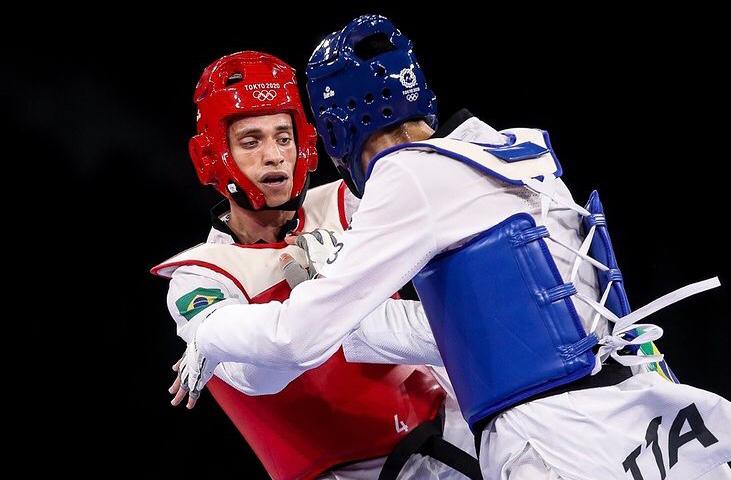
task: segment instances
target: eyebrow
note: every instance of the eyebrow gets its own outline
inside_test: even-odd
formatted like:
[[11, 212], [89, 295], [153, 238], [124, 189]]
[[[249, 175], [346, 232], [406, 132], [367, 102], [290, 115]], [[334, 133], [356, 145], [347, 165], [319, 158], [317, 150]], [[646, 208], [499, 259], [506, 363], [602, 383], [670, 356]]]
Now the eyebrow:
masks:
[[[259, 135], [263, 133], [263, 130], [259, 128], [254, 128], [250, 129], [243, 129], [235, 132], [236, 137], [242, 137], [252, 135]], [[289, 124], [280, 124], [275, 127], [275, 130], [277, 133], [285, 131], [289, 131], [293, 130], [293, 126]]]

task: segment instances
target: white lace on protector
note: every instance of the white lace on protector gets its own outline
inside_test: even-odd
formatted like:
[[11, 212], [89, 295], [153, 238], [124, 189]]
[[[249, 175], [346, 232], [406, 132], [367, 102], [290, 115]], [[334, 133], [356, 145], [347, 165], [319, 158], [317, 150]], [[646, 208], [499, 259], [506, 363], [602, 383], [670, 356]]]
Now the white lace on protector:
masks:
[[[637, 322], [663, 308], [695, 294], [720, 286], [718, 276], [706, 280], [688, 285], [663, 296], [623, 317], [619, 317], [604, 306], [614, 283], [613, 279], [609, 281], [598, 302], [577, 291], [574, 296], [596, 311], [588, 334], [594, 334], [601, 317], [605, 318], [614, 324], [610, 334], [598, 340], [600, 347], [596, 357], [596, 363], [591, 375], [600, 372], [603, 363], [610, 357], [622, 365], [629, 366], [653, 363], [663, 361], [663, 355], [619, 355], [619, 351], [630, 345], [639, 345], [659, 339], [664, 332], [659, 326], [652, 324], [638, 324]], [[570, 209], [582, 216], [592, 216], [589, 211], [559, 194], [556, 188], [557, 182], [555, 177], [546, 175], [542, 181], [535, 179], [522, 180], [527, 187], [540, 195], [541, 201], [541, 225], [545, 226], [545, 222], [553, 204]], [[576, 258], [573, 265], [569, 282], [573, 283], [577, 275], [580, 264], [585, 261], [602, 271], [609, 271], [609, 267], [587, 255], [595, 235], [596, 225], [592, 225], [583, 242], [578, 250], [554, 238], [549, 234], [546, 238], [575, 254]], [[630, 340], [624, 339], [624, 334], [637, 327], [641, 334]]]

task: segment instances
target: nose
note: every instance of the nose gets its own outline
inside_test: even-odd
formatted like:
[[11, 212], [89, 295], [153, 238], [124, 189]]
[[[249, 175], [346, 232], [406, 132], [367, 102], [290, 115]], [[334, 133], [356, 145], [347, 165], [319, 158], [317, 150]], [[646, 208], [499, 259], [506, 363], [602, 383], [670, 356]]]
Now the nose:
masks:
[[277, 166], [283, 163], [285, 159], [277, 143], [276, 139], [271, 139], [266, 142], [266, 145], [263, 151], [263, 161], [265, 165], [270, 166]]

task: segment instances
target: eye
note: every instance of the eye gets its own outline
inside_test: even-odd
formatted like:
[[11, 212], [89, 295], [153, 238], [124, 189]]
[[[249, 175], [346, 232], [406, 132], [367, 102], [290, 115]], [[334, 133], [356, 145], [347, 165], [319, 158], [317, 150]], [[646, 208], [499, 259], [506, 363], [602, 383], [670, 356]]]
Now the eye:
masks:
[[289, 137], [280, 137], [278, 140], [279, 144], [284, 146], [289, 145], [291, 144], [291, 140], [293, 140]]
[[258, 140], [250, 137], [240, 140], [239, 144], [242, 148], [246, 149], [250, 149], [255, 148], [258, 144]]

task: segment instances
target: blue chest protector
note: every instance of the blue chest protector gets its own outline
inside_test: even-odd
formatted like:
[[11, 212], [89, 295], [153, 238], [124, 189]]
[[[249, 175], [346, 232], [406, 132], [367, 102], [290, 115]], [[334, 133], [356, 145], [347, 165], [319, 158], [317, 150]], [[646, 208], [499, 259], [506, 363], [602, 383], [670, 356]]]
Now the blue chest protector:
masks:
[[588, 375], [594, 367], [594, 356], [591, 349], [597, 342], [596, 336], [586, 336], [569, 296], [576, 292], [573, 285], [563, 283], [543, 238], [545, 228], [537, 226], [529, 214], [517, 214], [481, 234], [461, 248], [436, 257], [414, 278], [413, 282], [421, 300], [465, 418], [472, 427], [480, 420], [537, 394]]
[[[463, 415], [473, 430], [480, 421], [529, 398], [589, 375], [596, 363], [592, 348], [599, 339], [593, 334], [587, 336], [570, 297], [576, 293], [574, 285], [563, 281], [544, 239], [549, 233], [545, 227], [537, 226], [531, 215], [521, 212], [483, 232], [461, 247], [434, 257], [413, 280], [455, 390]], [[509, 183], [524, 186], [523, 179], [544, 175], [560, 176], [561, 168], [552, 151], [546, 133], [538, 130], [517, 129], [504, 132], [511, 140], [506, 146], [489, 146], [444, 139], [398, 146], [404, 148], [435, 151]], [[597, 225], [590, 252], [593, 257], [606, 262], [611, 271], [600, 274], [601, 288], [605, 287], [610, 280], [614, 281], [606, 306], [618, 315], [627, 314], [629, 307], [606, 229], [601, 205], [595, 191], [588, 206], [591, 216], [584, 218], [584, 228]]]

